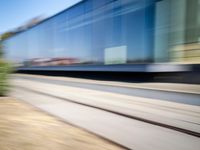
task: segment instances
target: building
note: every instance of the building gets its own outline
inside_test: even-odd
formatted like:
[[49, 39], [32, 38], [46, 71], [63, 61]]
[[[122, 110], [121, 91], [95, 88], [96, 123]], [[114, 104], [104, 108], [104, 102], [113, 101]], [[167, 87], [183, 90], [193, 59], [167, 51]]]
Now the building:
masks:
[[131, 66], [129, 69], [135, 70], [133, 66], [139, 64], [162, 63], [174, 62], [185, 63], [200, 63], [199, 30], [199, 10], [200, 5], [198, 0], [84, 0], [53, 16], [42, 21], [38, 24], [4, 41], [6, 58], [23, 67], [34, 67], [36, 70], [38, 66], [66, 66], [78, 66], [85, 67], [89, 65], [100, 66], [107, 66], [120, 64], [122, 70], [127, 65]]

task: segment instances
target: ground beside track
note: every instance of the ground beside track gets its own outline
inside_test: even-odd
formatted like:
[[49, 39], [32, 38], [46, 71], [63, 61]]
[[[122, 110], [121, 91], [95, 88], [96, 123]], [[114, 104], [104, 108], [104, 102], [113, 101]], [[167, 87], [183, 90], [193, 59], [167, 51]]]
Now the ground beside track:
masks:
[[0, 98], [0, 150], [48, 150], [74, 150], [72, 149], [81, 150], [112, 150], [123, 149], [116, 145], [101, 138], [69, 124], [63, 122], [54, 117], [51, 116], [35, 108], [28, 104], [18, 100], [11, 98]]

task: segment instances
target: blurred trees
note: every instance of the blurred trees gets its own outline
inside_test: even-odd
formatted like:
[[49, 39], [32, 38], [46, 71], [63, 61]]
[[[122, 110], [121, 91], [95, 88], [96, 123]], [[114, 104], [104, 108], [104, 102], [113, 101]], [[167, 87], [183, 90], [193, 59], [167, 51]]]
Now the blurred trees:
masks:
[[14, 32], [6, 32], [1, 35], [1, 40], [5, 40], [10, 37], [14, 35], [16, 33]]
[[8, 81], [8, 77], [10, 70], [11, 69], [10, 64], [7, 63], [3, 58], [3, 45], [1, 39], [0, 41], [0, 96], [5, 96], [8, 91], [9, 86]]

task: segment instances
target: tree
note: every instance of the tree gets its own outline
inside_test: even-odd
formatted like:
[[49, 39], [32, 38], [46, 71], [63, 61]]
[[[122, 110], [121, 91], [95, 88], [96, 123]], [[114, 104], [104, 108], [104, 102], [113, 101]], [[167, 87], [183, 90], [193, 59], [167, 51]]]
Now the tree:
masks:
[[4, 57], [3, 56], [3, 48], [1, 40], [0, 42], [0, 58]]
[[1, 40], [5, 40], [10, 37], [14, 35], [16, 33], [12, 32], [6, 32], [1, 35]]
[[3, 58], [3, 50], [2, 41], [0, 41], [0, 96], [2, 96], [6, 95], [7, 92], [9, 88], [8, 81], [8, 75], [11, 70], [9, 69], [11, 69], [10, 64], [7, 63]]

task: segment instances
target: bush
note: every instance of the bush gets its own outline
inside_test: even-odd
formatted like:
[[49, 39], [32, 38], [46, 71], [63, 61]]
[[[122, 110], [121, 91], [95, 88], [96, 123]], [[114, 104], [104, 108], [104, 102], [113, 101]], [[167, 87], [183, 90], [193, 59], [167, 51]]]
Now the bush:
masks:
[[9, 86], [8, 81], [8, 75], [11, 70], [11, 68], [9, 64], [4, 61], [3, 56], [3, 45], [1, 41], [0, 42], [0, 96], [5, 96], [8, 91]]
[[3, 58], [4, 51], [3, 48], [3, 44], [1, 40], [0, 41], [0, 96], [5, 96], [8, 91], [9, 87], [8, 80], [9, 73], [11, 72], [11, 65], [7, 63], [6, 62]]
[[8, 91], [9, 87], [8, 80], [8, 75], [10, 71], [10, 67], [8, 63], [3, 62], [5, 61], [0, 60], [0, 96], [5, 96]]

